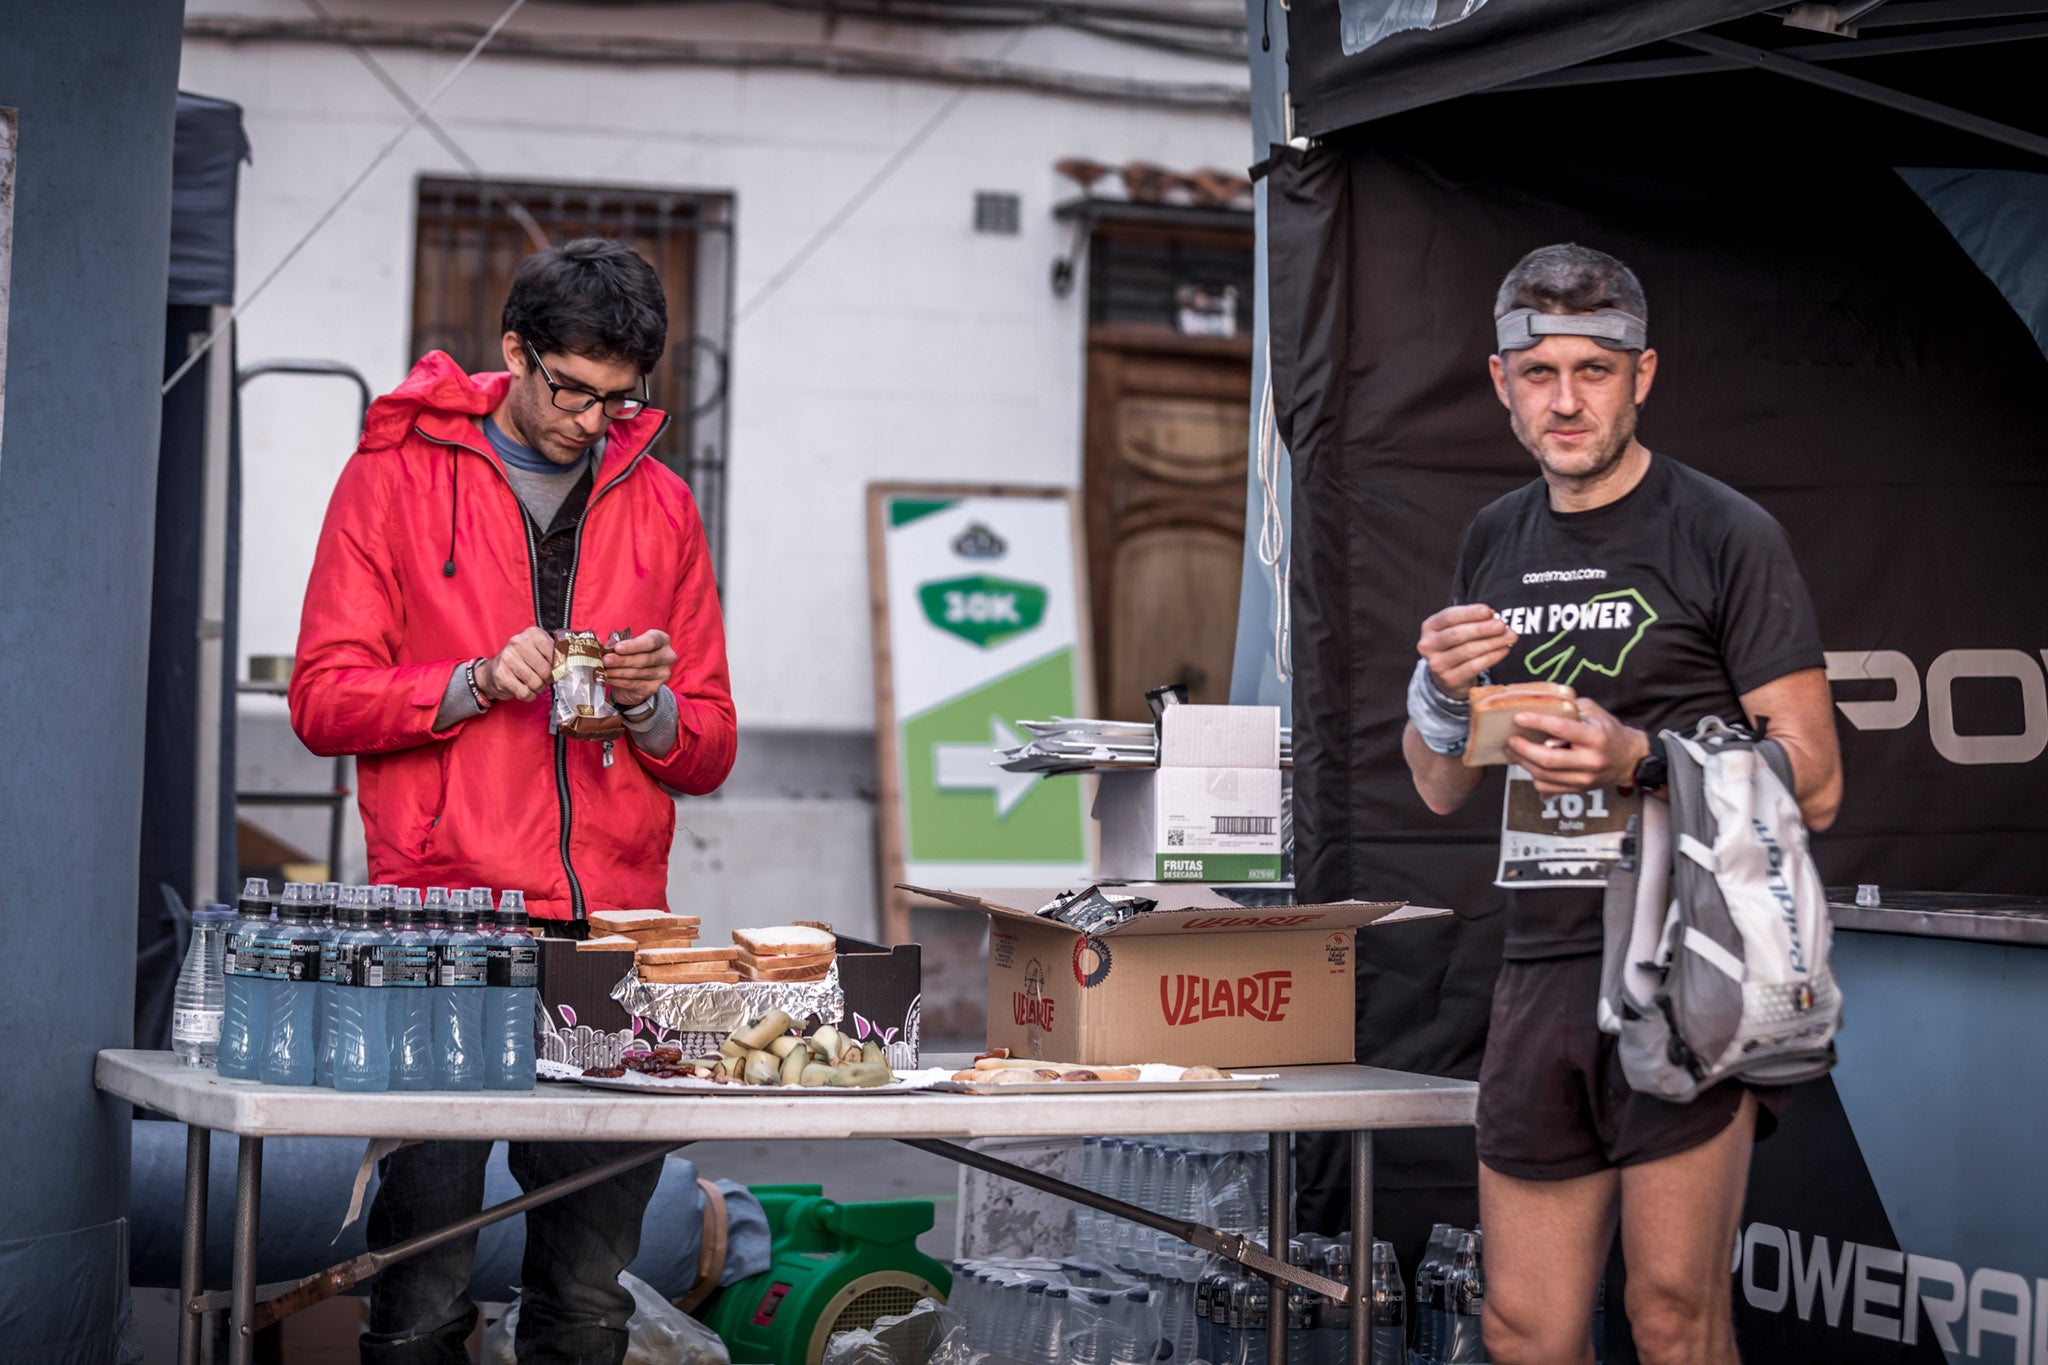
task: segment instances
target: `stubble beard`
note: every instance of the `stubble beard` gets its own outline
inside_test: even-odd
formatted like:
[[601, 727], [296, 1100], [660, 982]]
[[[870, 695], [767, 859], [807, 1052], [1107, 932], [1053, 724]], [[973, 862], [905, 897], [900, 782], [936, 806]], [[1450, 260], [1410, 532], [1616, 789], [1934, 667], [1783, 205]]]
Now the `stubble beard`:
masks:
[[1544, 448], [1541, 437], [1529, 429], [1518, 413], [1510, 411], [1511, 430], [1521, 444], [1538, 462], [1548, 482], [1574, 491], [1598, 484], [1617, 468], [1634, 440], [1637, 428], [1637, 409], [1631, 404], [1620, 412], [1606, 440], [1586, 452], [1587, 463], [1573, 469], [1560, 468], [1551, 454]]

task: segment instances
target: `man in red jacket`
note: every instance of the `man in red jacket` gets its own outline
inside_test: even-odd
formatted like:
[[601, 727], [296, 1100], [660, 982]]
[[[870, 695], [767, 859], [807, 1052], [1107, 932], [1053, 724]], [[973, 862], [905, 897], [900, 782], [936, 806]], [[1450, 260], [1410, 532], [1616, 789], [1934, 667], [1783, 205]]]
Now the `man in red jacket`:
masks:
[[[725, 779], [736, 754], [720, 606], [700, 519], [686, 485], [649, 454], [668, 418], [650, 407], [647, 379], [667, 344], [664, 292], [651, 266], [620, 243], [591, 237], [537, 253], [518, 268], [503, 314], [504, 373], [468, 376], [442, 352], [424, 357], [400, 387], [374, 404], [328, 509], [306, 598], [289, 702], [295, 732], [318, 755], [356, 754], [371, 881], [393, 884], [521, 888], [539, 926], [581, 938], [591, 909], [666, 907], [667, 866], [677, 818], [671, 790], [704, 795]], [[528, 1213], [518, 1341], [520, 1360], [617, 1365], [633, 1303], [616, 1278], [633, 1257], [661, 1164], [651, 1163]], [[466, 1295], [475, 1235], [396, 1264], [373, 1281], [364, 1362], [460, 1362], [478, 1314]], [[371, 1247], [387, 1246], [478, 1210], [489, 1143], [438, 1143], [402, 1148], [387, 1159], [367, 1230]], [[628, 726], [623, 742], [591, 742], [549, 733], [552, 629], [628, 634], [605, 655], [611, 697]], [[625, 1150], [602, 1144], [512, 1144], [511, 1171], [530, 1190]]]

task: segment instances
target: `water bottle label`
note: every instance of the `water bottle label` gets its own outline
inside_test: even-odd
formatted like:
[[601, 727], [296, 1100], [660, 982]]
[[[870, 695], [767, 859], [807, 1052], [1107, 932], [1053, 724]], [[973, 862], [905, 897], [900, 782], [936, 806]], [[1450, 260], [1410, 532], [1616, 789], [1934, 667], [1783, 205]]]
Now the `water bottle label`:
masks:
[[488, 950], [487, 984], [494, 987], [534, 987], [537, 983], [538, 947], [530, 943], [514, 945], [492, 942]]
[[436, 969], [436, 953], [432, 944], [387, 945], [378, 950], [382, 967], [382, 984], [386, 986], [407, 987], [429, 987], [434, 984]]
[[324, 983], [343, 985], [352, 984], [350, 977], [353, 961], [344, 955], [343, 947], [337, 941], [329, 939], [323, 946], [320, 956], [320, 980]]
[[469, 944], [443, 944], [439, 951], [439, 984], [443, 986], [480, 986], [488, 983], [488, 956], [485, 943], [478, 942]]
[[266, 974], [269, 953], [267, 943], [254, 933], [232, 935], [228, 938], [223, 961], [226, 974], [248, 977], [258, 977]]
[[351, 944], [344, 949], [349, 964], [348, 973], [352, 984], [357, 987], [372, 988], [381, 988], [384, 984], [382, 959], [371, 945]]
[[218, 1008], [174, 1008], [172, 1026], [174, 1042], [200, 1044], [218, 1041], [222, 1027], [222, 1010]]

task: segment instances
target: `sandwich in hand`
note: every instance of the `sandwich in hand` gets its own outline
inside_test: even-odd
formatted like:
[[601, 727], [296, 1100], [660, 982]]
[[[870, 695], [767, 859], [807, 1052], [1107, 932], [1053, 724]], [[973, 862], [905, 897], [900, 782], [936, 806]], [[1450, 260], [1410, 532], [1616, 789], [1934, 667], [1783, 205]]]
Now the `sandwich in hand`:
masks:
[[1504, 745], [1509, 737], [1516, 734], [1538, 745], [1548, 742], [1551, 737], [1539, 731], [1516, 726], [1513, 719], [1517, 713], [1530, 712], [1554, 715], [1573, 720], [1582, 719], [1573, 688], [1550, 682], [1528, 682], [1494, 686], [1474, 686], [1470, 692], [1470, 731], [1462, 762], [1469, 767], [1503, 765], [1514, 762]]

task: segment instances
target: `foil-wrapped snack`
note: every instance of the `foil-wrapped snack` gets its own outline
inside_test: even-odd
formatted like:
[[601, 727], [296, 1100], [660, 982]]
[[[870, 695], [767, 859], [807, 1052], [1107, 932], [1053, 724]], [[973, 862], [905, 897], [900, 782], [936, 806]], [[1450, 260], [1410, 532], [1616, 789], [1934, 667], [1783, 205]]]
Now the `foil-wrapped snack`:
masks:
[[715, 1033], [721, 1037], [776, 1009], [800, 1023], [806, 1020], [819, 1024], [837, 1024], [845, 1015], [845, 1001], [836, 961], [820, 982], [654, 983], [641, 981], [636, 971], [629, 971], [613, 989], [610, 996], [628, 1012], [678, 1033]]

